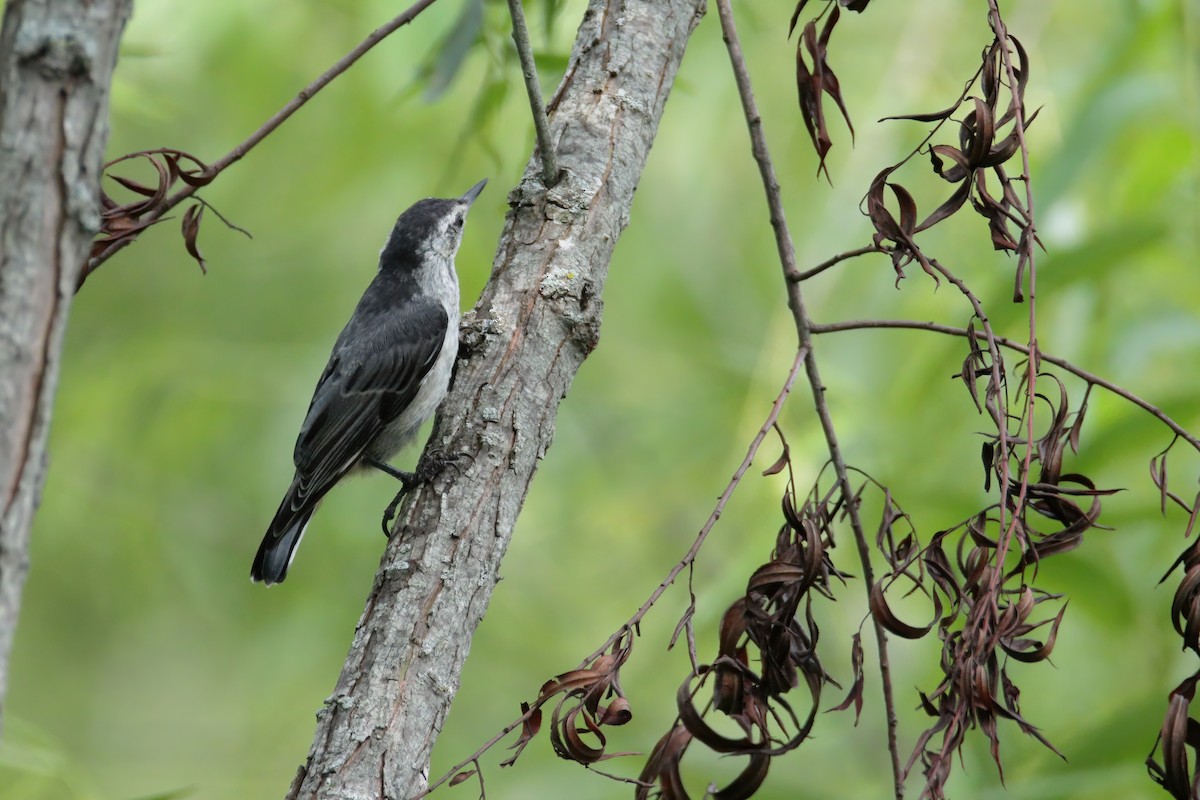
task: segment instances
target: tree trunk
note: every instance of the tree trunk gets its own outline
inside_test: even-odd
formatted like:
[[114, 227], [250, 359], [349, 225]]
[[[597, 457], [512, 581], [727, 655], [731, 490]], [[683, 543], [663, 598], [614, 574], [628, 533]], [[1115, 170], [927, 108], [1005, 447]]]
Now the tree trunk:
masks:
[[598, 338], [603, 287], [614, 246], [627, 222], [632, 199], [686, 44], [704, 11], [704, 0], [663, 0], [654, 3], [593, 0], [586, 11], [563, 82], [550, 104], [551, 135], [564, 178], [547, 192], [541, 182], [539, 161], [532, 157], [519, 186], [509, 195], [510, 210], [487, 288], [464, 322], [463, 349], [449, 397], [441, 409], [429, 447], [465, 455], [461, 473], [451, 469], [406, 499], [336, 687], [320, 712], [313, 746], [289, 793], [289, 798], [408, 798], [424, 789], [432, 747], [455, 693], [474, 630], [482, 618], [497, 579], [497, 571], [538, 462], [551, 443], [557, 406]]
[[9, 0], [0, 33], [0, 718], [2, 722], [9, 659], [24, 581], [29, 565], [29, 533], [46, 470], [46, 443], [66, 322], [80, 271], [99, 223], [98, 187], [108, 130], [108, 96], [119, 41], [133, 0]]

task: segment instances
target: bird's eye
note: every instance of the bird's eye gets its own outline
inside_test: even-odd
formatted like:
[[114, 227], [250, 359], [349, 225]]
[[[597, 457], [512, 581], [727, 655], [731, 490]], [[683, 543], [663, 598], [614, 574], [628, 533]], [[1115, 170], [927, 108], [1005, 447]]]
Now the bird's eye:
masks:
[[454, 221], [454, 226], [458, 229], [462, 228], [464, 224], [464, 216], [457, 216]]

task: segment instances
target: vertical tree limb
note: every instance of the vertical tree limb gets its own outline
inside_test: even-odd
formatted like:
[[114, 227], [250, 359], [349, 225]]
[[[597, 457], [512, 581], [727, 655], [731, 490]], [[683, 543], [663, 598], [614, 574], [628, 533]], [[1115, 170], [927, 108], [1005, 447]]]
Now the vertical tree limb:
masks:
[[538, 144], [538, 151], [543, 167], [542, 173], [544, 186], [551, 187], [557, 183], [559, 173], [550, 137], [549, 128], [529, 32], [523, 11], [522, 0], [508, 0], [510, 15], [513, 25], [512, 37], [516, 47], [521, 65], [523, 78], [530, 106]]
[[0, 39], [0, 722], [12, 643], [29, 559], [29, 532], [45, 476], [47, 436], [67, 318], [78, 275], [99, 224], [98, 183], [108, 131], [108, 96], [119, 40], [131, 9], [131, 0], [11, 0], [6, 4]]
[[[821, 424], [830, 458], [850, 522], [863, 572], [863, 585], [869, 594], [875, 583], [869, 544], [859, 512], [859, 507], [825, 396], [826, 387], [820, 375], [816, 354], [813, 349], [812, 322], [807, 312], [801, 286], [803, 276], [796, 263], [794, 246], [783, 209], [779, 183], [769, 151], [736, 28], [729, 0], [717, 0], [718, 13], [750, 136], [752, 154], [759, 168], [786, 287], [789, 307], [792, 313], [800, 349], [805, 351], [805, 367], [816, 413]], [[895, 800], [902, 800], [904, 793], [904, 775], [900, 764], [897, 717], [886, 632], [880, 622], [872, 614], [872, 627], [875, 634], [883, 697], [888, 747], [893, 777], [893, 789]]]
[[334, 692], [319, 713], [314, 743], [288, 794], [289, 798], [405, 798], [424, 788], [431, 750], [453, 698], [474, 629], [481, 620], [498, 577], [497, 571], [534, 473], [552, 440], [557, 406], [598, 337], [602, 291], [613, 249], [627, 221], [633, 196], [687, 41], [704, 10], [703, 0], [665, 0], [655, 3], [593, 0], [585, 13], [564, 79], [550, 105], [550, 129], [562, 178], [550, 191], [542, 187], [540, 161], [531, 157], [520, 185], [508, 197], [511, 206], [488, 285], [465, 323], [462, 359], [431, 439], [431, 446], [467, 456], [461, 476], [451, 471], [407, 497]]

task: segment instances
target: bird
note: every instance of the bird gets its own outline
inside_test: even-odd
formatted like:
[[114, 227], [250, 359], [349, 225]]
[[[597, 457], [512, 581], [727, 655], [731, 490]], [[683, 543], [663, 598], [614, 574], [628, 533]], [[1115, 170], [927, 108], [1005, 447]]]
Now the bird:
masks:
[[334, 344], [329, 360], [319, 379], [294, 447], [295, 474], [259, 547], [251, 568], [251, 580], [270, 586], [284, 580], [306, 528], [325, 495], [347, 474], [373, 467], [401, 479], [403, 487], [385, 517], [385, 526], [401, 495], [424, 475], [400, 472], [387, 463], [437, 410], [447, 393], [458, 345], [459, 287], [454, 261], [462, 239], [465, 216], [488, 181], [484, 178], [459, 198], [419, 200], [398, 217], [380, 253], [378, 270]]

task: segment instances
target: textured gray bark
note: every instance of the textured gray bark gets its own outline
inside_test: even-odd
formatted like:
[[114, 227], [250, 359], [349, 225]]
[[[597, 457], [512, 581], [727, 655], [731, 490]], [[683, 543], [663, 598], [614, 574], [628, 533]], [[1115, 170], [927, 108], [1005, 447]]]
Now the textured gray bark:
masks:
[[593, 0], [585, 14], [565, 78], [551, 103], [551, 133], [565, 178], [547, 193], [540, 180], [540, 162], [531, 158], [521, 184], [510, 194], [510, 210], [487, 288], [464, 324], [464, 353], [431, 439], [431, 447], [469, 455], [461, 475], [451, 470], [406, 499], [336, 687], [320, 712], [313, 745], [289, 792], [289, 798], [394, 799], [410, 797], [424, 788], [431, 750], [455, 693], [474, 630], [482, 618], [497, 579], [497, 571], [537, 465], [551, 443], [557, 407], [599, 335], [602, 290], [615, 243], [627, 222], [633, 196], [686, 44], [704, 10], [704, 0]]
[[65, 326], [78, 275], [99, 224], [99, 178], [108, 130], [108, 95], [119, 42], [133, 0], [10, 0], [6, 5], [0, 39], [0, 718], [2, 722], [9, 659], [29, 557], [29, 532], [45, 475], [47, 437]]

